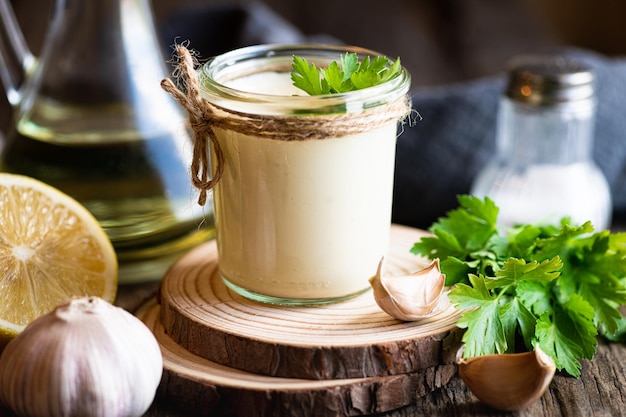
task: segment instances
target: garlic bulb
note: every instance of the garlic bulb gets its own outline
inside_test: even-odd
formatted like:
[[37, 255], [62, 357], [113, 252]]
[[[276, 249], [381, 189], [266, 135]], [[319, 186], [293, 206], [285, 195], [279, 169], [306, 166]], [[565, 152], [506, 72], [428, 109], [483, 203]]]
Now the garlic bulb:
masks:
[[440, 272], [439, 259], [436, 259], [427, 267], [410, 275], [402, 276], [383, 276], [382, 271], [384, 258], [380, 260], [377, 274], [369, 280], [373, 290], [375, 299], [380, 308], [395, 318], [406, 321], [414, 321], [428, 316], [435, 310], [445, 285], [445, 275]]
[[151, 405], [161, 378], [163, 361], [159, 345], [152, 333], [141, 321], [130, 313], [97, 297], [73, 298], [58, 306], [51, 312], [36, 319], [8, 344], [0, 357], [0, 400], [20, 416], [75, 417], [134, 417], [142, 415]]
[[458, 358], [459, 374], [466, 385], [478, 399], [497, 409], [511, 411], [522, 410], [537, 401], [544, 393], [549, 386], [554, 376], [556, 369], [554, 360], [538, 347], [534, 351], [521, 353], [507, 354], [496, 354], [474, 357], [466, 359]]

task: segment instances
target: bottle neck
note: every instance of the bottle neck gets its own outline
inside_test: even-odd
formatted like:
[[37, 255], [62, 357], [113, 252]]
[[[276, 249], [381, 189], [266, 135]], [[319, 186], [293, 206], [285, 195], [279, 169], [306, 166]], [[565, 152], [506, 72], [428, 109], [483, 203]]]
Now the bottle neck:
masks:
[[146, 76], [159, 72], [153, 78], [157, 80], [166, 74], [153, 23], [153, 17], [148, 0], [131, 1], [127, 0], [65, 0], [59, 2], [40, 59], [40, 65], [45, 67], [42, 71], [42, 92], [55, 100], [70, 101], [80, 104], [85, 102], [125, 100], [135, 80], [131, 79], [132, 74]]
[[69, 143], [99, 141], [105, 136], [110, 142], [132, 140], [138, 137], [157, 137], [171, 133], [182, 116], [178, 107], [159, 86], [168, 73], [155, 29], [149, 0], [60, 0], [36, 69], [25, 86], [24, 95], [16, 119], [17, 130], [24, 136], [50, 141]]
[[588, 100], [548, 106], [531, 105], [513, 100], [505, 96], [500, 103], [497, 137], [497, 152], [500, 159], [506, 160], [509, 164], [520, 165], [547, 164], [567, 164], [590, 161], [592, 157], [595, 104], [593, 100]]

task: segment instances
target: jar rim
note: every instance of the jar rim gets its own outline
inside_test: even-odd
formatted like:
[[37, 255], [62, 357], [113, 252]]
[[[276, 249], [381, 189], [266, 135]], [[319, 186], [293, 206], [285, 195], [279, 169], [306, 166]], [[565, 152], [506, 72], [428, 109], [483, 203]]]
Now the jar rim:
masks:
[[222, 54], [211, 59], [198, 70], [199, 87], [201, 96], [210, 103], [229, 110], [260, 115], [327, 115], [333, 113], [352, 113], [391, 103], [403, 97], [409, 90], [411, 77], [406, 68], [402, 67], [400, 74], [384, 83], [376, 86], [344, 93], [318, 95], [312, 96], [307, 94], [290, 96], [265, 94], [245, 91], [227, 86], [224, 81], [262, 72], [290, 72], [293, 55], [299, 55], [318, 65], [326, 65], [334, 60], [338, 61], [341, 54], [355, 52], [361, 60], [365, 57], [386, 56], [375, 51], [350, 45], [309, 44], [267, 44], [244, 47]]

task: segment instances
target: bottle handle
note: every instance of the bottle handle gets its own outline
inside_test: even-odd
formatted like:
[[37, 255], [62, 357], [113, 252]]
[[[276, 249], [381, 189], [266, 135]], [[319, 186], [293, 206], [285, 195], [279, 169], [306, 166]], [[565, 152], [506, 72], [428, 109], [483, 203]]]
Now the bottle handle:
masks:
[[25, 76], [31, 72], [35, 64], [36, 60], [29, 48], [19, 25], [13, 9], [8, 0], [0, 0], [0, 80], [4, 86], [7, 98], [11, 105], [16, 106], [20, 103], [22, 96], [21, 87]]

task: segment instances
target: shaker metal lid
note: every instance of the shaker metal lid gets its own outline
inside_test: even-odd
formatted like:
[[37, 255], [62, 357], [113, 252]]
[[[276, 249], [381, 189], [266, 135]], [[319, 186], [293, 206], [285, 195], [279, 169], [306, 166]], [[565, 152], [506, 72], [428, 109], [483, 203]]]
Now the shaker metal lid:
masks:
[[521, 102], [534, 105], [545, 105], [556, 104], [588, 99], [594, 96], [594, 82], [595, 78], [591, 68], [581, 63], [561, 56], [539, 55], [529, 55], [514, 58], [509, 64], [509, 79], [505, 94], [512, 99]]

